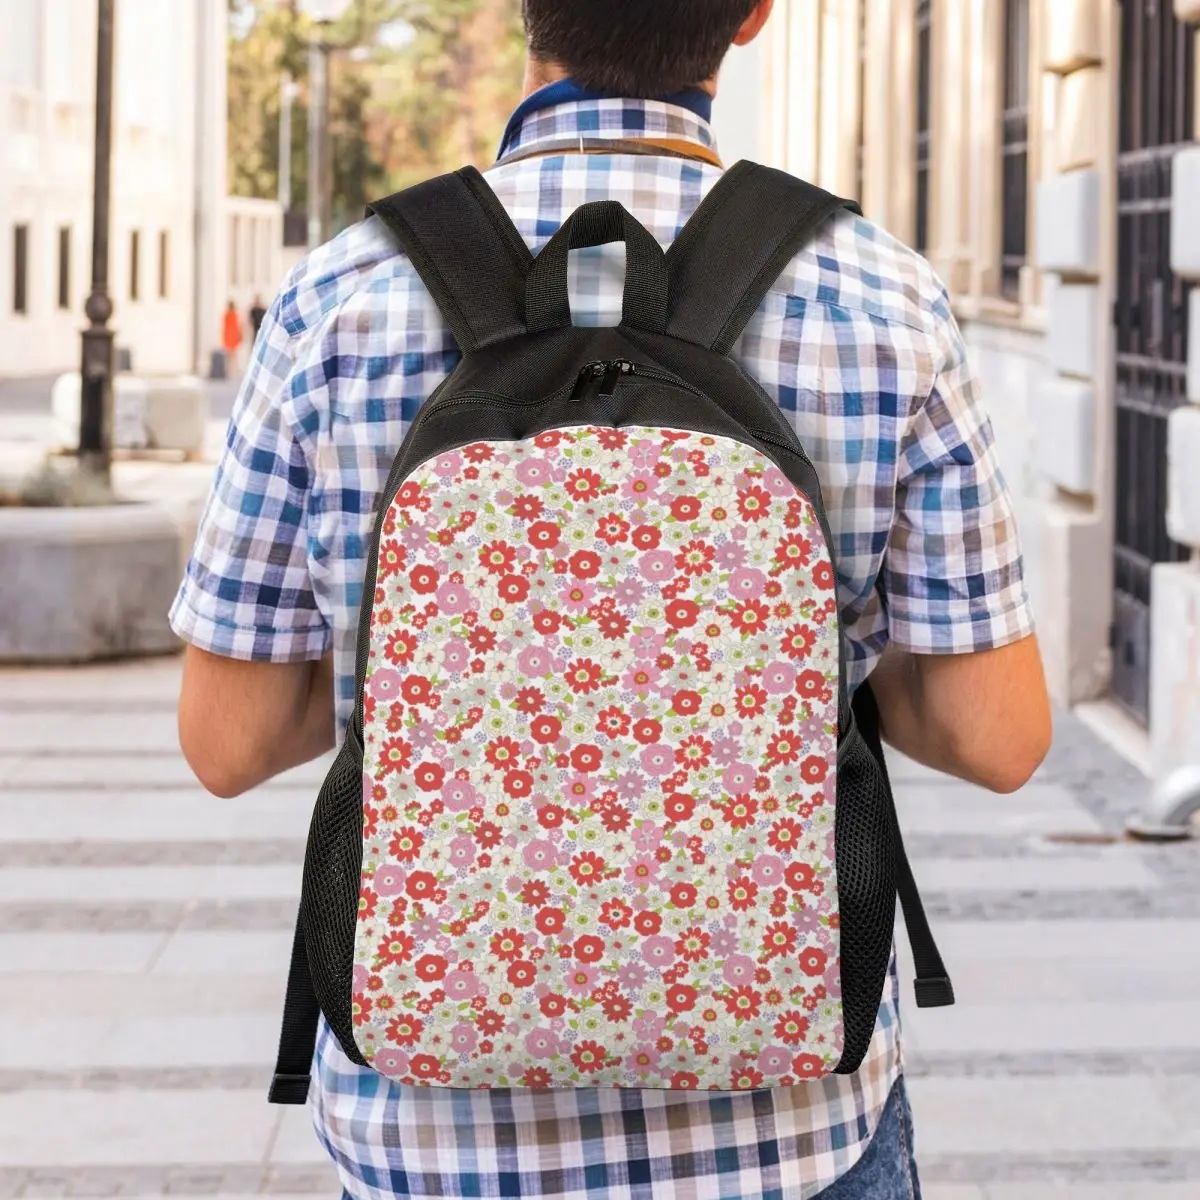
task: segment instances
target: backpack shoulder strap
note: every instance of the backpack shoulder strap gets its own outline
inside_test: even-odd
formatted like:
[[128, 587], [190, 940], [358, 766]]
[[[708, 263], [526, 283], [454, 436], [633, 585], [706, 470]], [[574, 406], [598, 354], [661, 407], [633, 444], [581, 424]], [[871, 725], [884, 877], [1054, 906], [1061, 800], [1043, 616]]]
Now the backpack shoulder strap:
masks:
[[525, 331], [525, 280], [534, 259], [509, 216], [479, 171], [471, 167], [431, 179], [368, 206], [367, 213], [378, 217], [401, 245], [434, 299], [463, 353]]
[[666, 254], [671, 277], [669, 334], [727, 354], [787, 264], [833, 213], [844, 208], [861, 215], [859, 206], [781, 171], [742, 161], [726, 172], [708, 194]]

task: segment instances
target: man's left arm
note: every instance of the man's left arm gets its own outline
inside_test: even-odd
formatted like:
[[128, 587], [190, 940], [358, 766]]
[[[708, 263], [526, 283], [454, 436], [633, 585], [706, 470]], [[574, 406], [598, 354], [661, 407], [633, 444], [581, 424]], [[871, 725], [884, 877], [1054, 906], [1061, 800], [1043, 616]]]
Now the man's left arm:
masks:
[[307, 516], [312, 483], [311, 447], [305, 444], [288, 408], [300, 338], [290, 334], [280, 321], [278, 300], [265, 319], [234, 411], [226, 446], [182, 586], [171, 611], [171, 626], [187, 644], [179, 709], [179, 738], [184, 755], [201, 783], [215, 795], [235, 796], [333, 747], [335, 736], [331, 635], [313, 595], [307, 556]]

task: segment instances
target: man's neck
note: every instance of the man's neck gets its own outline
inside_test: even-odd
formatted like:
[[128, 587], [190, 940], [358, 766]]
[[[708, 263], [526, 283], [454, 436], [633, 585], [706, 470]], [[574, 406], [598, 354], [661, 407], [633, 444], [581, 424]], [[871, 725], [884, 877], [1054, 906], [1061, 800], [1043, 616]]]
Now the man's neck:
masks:
[[[522, 99], [526, 98], [547, 85], [570, 78], [569, 72], [559, 64], [527, 58]], [[717, 88], [717, 76], [694, 86], [711, 96], [715, 96]]]

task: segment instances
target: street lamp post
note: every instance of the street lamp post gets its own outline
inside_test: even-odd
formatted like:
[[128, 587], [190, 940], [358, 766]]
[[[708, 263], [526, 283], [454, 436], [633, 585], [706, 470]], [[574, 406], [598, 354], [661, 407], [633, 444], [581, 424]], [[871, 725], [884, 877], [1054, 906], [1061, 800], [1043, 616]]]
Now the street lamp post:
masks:
[[108, 288], [112, 137], [113, 67], [115, 24], [115, 0], [98, 0], [97, 67], [96, 77], [91, 291], [84, 307], [90, 326], [82, 332], [79, 461], [81, 469], [108, 483], [111, 473], [111, 438], [114, 353], [114, 334], [108, 323], [114, 310]]
[[329, 137], [329, 69], [333, 46], [329, 37], [329, 27], [349, 9], [352, 0], [301, 0], [301, 8], [317, 26], [317, 34], [309, 44], [308, 173], [309, 245], [314, 248], [329, 239], [332, 221], [332, 173]]

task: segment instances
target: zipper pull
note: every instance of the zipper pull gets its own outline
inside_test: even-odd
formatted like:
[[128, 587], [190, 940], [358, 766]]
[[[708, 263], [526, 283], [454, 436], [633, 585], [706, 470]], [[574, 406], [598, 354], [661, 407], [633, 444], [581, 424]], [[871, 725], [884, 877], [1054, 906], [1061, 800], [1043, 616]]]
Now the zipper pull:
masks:
[[586, 399], [598, 382], [605, 377], [608, 366], [607, 362], [597, 361], [588, 364], [580, 371], [575, 388], [570, 398], [571, 402], [578, 403]]
[[634, 374], [635, 366], [631, 361], [623, 360], [614, 360], [605, 364], [606, 368], [603, 374], [603, 379], [599, 394], [603, 398], [614, 394], [616, 387], [622, 376]]

